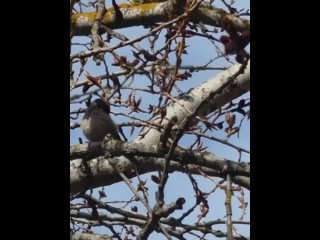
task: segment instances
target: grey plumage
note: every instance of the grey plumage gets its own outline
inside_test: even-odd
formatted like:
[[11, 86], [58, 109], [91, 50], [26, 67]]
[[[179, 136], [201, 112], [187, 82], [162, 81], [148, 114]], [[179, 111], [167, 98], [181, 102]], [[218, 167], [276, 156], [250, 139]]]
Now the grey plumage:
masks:
[[101, 99], [97, 99], [92, 102], [85, 113], [81, 122], [81, 126], [83, 133], [87, 139], [91, 142], [97, 142], [102, 141], [107, 134], [111, 134], [112, 138], [116, 139], [121, 140], [121, 139], [118, 133], [118, 127], [114, 122], [109, 114], [110, 110], [109, 103]]

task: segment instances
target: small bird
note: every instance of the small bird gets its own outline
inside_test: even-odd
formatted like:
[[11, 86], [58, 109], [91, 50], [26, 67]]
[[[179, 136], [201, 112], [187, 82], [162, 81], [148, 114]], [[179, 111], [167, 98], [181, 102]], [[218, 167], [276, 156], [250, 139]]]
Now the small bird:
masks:
[[109, 102], [102, 99], [97, 99], [91, 103], [87, 109], [84, 115], [80, 125], [85, 136], [90, 142], [98, 142], [102, 141], [107, 134], [111, 134], [112, 138], [119, 140], [121, 140], [118, 131], [118, 127], [114, 122], [109, 114], [110, 112], [110, 106]]

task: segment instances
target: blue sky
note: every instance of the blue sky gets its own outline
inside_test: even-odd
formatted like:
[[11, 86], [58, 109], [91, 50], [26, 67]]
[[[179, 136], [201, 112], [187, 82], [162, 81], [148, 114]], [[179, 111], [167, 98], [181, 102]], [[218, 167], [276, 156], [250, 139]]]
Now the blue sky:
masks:
[[[187, 209], [194, 204], [195, 199], [193, 190], [189, 180], [185, 174], [177, 173], [171, 174], [165, 189], [166, 203], [174, 202], [180, 197], [185, 197], [187, 201], [182, 211], [176, 211], [172, 216], [178, 217]], [[187, 49], [188, 55], [184, 56], [182, 65], [203, 65], [216, 56], [215, 50], [212, 44], [207, 40], [199, 37], [195, 37], [187, 40], [186, 44], [190, 46]], [[213, 207], [205, 220], [216, 220], [225, 216], [225, 208], [224, 206], [225, 194], [222, 190], [218, 190], [207, 199]], [[131, 192], [124, 183], [118, 183], [106, 187], [107, 197], [105, 201], [109, 202], [114, 201], [127, 200], [134, 195]], [[207, 150], [217, 155], [223, 157], [236, 161], [239, 155], [237, 151], [219, 143], [203, 139], [204, 146], [209, 146]], [[188, 81], [179, 82], [179, 86], [183, 91], [197, 86], [218, 73], [220, 71], [203, 71], [201, 72], [194, 72]], [[250, 120], [244, 120], [240, 132], [240, 139], [235, 135], [230, 138], [229, 142], [250, 150]], [[141, 27], [133, 27], [126, 29], [115, 30], [120, 32], [130, 39], [139, 36], [149, 30]], [[94, 62], [90, 59], [85, 69], [93, 75], [98, 75], [105, 74], [104, 66], [96, 66]], [[139, 92], [135, 95], [143, 99], [141, 107], [146, 110], [149, 104], [158, 104], [158, 99]], [[151, 207], [154, 203], [154, 193], [157, 189], [157, 185], [150, 180], [150, 174], [146, 174], [141, 177], [143, 180], [148, 179], [148, 184]], [[200, 189], [204, 191], [210, 191], [216, 186], [211, 182], [200, 176], [196, 176]], [[70, 131], [70, 145], [78, 143], [78, 137], [85, 139], [79, 128]], [[144, 76], [135, 76], [134, 87], [145, 87], [148, 82]], [[238, 207], [239, 205], [237, 198], [233, 196], [233, 219], [237, 219], [241, 214]], [[120, 55], [127, 55], [129, 60], [133, 59], [131, 46], [121, 49], [115, 51]], [[245, 225], [236, 225], [237, 231], [247, 236], [249, 235], [249, 227]], [[185, 219], [184, 223], [194, 224], [197, 218], [198, 210]], [[246, 199], [249, 203], [244, 220], [249, 220], [250, 212], [250, 193], [245, 190]], [[225, 60], [220, 59], [215, 61], [212, 65], [218, 67], [231, 66]], [[135, 131], [132, 137], [129, 136], [130, 128], [122, 128], [129, 141], [135, 139], [139, 131]], [[111, 55], [107, 53], [106, 60], [110, 71], [120, 71], [115, 67], [111, 66]], [[130, 119], [120, 116], [112, 116], [116, 123], [127, 122]], [[192, 139], [188, 136], [182, 138], [179, 143], [183, 146], [189, 145]], [[225, 131], [214, 131], [214, 137], [225, 138]], [[76, 37], [73, 42], [89, 42], [88, 37]], [[85, 108], [85, 105], [71, 104], [70, 109], [72, 112], [80, 107]], [[129, 111], [127, 109], [112, 107], [110, 111], [115, 112]], [[149, 239], [165, 239], [164, 237], [157, 234], [152, 234]], [[236, 1], [240, 4], [245, 4], [239, 8], [248, 8], [249, 1]], [[225, 225], [217, 225], [213, 229], [224, 231], [226, 230]], [[72, 54], [84, 48], [77, 46], [72, 48]], [[243, 153], [242, 160], [249, 161], [250, 155]], [[140, 46], [146, 48], [148, 45], [146, 40], [139, 43]], [[71, 94], [80, 93], [82, 89], [79, 88], [71, 92]], [[240, 97], [246, 99], [250, 98], [250, 92]], [[135, 205], [141, 210], [143, 209], [142, 205], [135, 201]], [[79, 69], [78, 65], [74, 68], [75, 72], [75, 77], [78, 73]], [[70, 120], [70, 122], [80, 122], [82, 115], [76, 120]], [[133, 185], [137, 186], [137, 180], [133, 178]], [[126, 92], [123, 91], [123, 99], [126, 99]], [[187, 239], [196, 239], [189, 234]], [[237, 115], [237, 125], [240, 119], [240, 115]], [[117, 204], [114, 206], [122, 206], [125, 204]], [[162, 39], [158, 46], [164, 43]], [[84, 80], [83, 74], [79, 80]], [[111, 41], [110, 46], [116, 42]], [[141, 113], [135, 115], [141, 117]], [[106, 1], [107, 6], [111, 3]], [[221, 179], [215, 178], [218, 182]], [[240, 194], [234, 193], [237, 197]], [[234, 61], [234, 57], [229, 58]], [[98, 229], [99, 232], [105, 230]], [[124, 78], [120, 78], [120, 83], [123, 79]], [[125, 1], [116, 1], [120, 3]], [[221, 1], [214, 1], [218, 3]]]

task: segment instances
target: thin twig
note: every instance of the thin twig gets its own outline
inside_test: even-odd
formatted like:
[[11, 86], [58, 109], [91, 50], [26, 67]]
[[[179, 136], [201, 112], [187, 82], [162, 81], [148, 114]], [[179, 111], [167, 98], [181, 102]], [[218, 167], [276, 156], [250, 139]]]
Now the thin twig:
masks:
[[119, 175], [124, 181], [130, 189], [135, 195], [142, 203], [146, 208], [149, 214], [151, 215], [153, 210], [151, 208], [149, 205], [144, 199], [136, 190], [131, 183], [130, 179], [127, 178], [123, 172], [119, 170], [117, 166], [114, 166], [115, 169]]
[[226, 213], [227, 221], [226, 219], [227, 233], [227, 240], [233, 240], [232, 215], [231, 199], [232, 197], [232, 186], [231, 175], [229, 174], [227, 174], [227, 178], [226, 195], [226, 199], [225, 203], [226, 209]]

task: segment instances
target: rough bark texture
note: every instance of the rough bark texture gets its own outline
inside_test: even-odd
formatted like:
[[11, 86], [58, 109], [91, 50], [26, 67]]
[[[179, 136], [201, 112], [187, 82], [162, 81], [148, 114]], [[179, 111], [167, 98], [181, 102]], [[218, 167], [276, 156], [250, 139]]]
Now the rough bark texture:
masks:
[[[123, 20], [120, 22], [116, 20], [114, 8], [108, 8], [106, 13], [102, 19], [102, 23], [110, 28], [115, 29], [137, 26], [143, 26], [147, 24], [149, 26], [160, 22], [164, 22], [170, 20], [170, 13], [175, 12], [175, 6], [169, 1], [165, 1], [167, 2], [139, 4], [119, 4], [120, 10], [123, 16]], [[224, 17], [228, 18], [239, 31], [250, 29], [250, 21], [239, 18], [232, 14], [230, 14], [219, 8], [212, 8], [200, 6], [191, 17], [190, 20], [194, 22], [202, 21], [205, 24], [219, 27], [222, 18]], [[72, 31], [74, 36], [89, 35], [95, 19], [96, 17], [96, 12], [88, 12], [82, 13], [73, 14], [71, 19]]]

